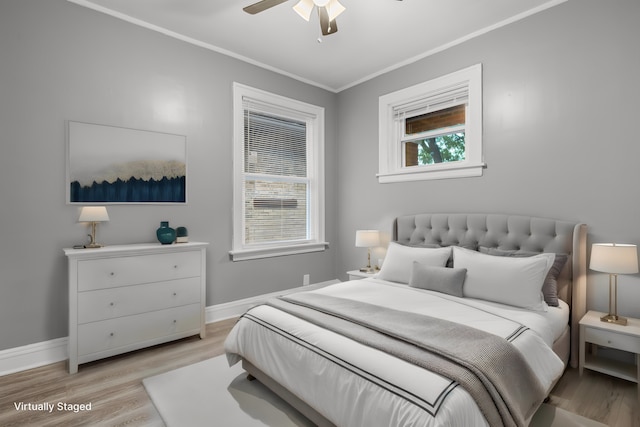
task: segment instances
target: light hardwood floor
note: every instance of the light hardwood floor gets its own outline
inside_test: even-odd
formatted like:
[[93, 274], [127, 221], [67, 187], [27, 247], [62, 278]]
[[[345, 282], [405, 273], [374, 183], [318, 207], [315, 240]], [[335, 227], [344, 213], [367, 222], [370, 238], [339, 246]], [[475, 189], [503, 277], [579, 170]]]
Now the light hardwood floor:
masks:
[[[19, 426], [165, 426], [142, 385], [142, 379], [223, 354], [223, 341], [237, 319], [230, 319], [225, 321], [208, 324], [206, 338], [202, 340], [197, 336], [102, 360], [81, 365], [77, 374], [69, 375], [65, 361], [22, 372], [0, 377], [0, 427]], [[92, 403], [91, 411], [74, 413], [54, 410], [52, 413], [16, 410], [15, 404], [20, 402], [31, 403], [49, 402], [55, 405], [59, 402], [71, 404]]]
[[611, 427], [640, 427], [640, 404], [637, 384], [585, 369], [582, 376], [579, 376], [578, 369], [569, 368], [552, 391], [549, 404], [600, 422]]
[[[18, 373], [0, 377], [0, 426], [145, 426], [160, 427], [164, 425], [141, 383], [144, 378], [165, 372], [223, 354], [223, 341], [236, 319], [230, 319], [207, 325], [207, 338], [203, 340], [194, 337], [115, 357], [82, 365], [78, 373], [70, 376], [66, 369], [66, 363], [62, 362]], [[552, 392], [550, 404], [595, 420], [613, 427], [640, 427], [640, 413], [636, 384], [586, 370], [581, 378], [576, 369], [569, 369]], [[19, 411], [14, 405], [20, 403], [92, 403], [91, 411], [75, 413], [55, 410], [51, 413], [40, 411]]]

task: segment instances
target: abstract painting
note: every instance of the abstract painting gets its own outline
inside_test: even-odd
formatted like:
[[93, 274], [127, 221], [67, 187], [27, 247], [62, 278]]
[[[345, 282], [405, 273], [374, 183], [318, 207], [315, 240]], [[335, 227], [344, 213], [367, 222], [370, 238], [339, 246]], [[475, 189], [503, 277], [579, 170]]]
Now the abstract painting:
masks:
[[67, 202], [73, 204], [112, 204], [133, 203], [186, 204], [186, 136], [111, 126], [68, 121], [67, 170]]

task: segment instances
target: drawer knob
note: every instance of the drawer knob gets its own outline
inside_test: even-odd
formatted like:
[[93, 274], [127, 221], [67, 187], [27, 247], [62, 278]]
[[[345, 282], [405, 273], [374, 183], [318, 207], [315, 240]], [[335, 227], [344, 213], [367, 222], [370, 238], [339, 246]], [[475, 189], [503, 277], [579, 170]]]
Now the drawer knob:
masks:
[[111, 302], [110, 305], [112, 307], [116, 304], [113, 302]]
[[116, 334], [115, 333], [111, 332], [110, 335], [110, 337], [112, 337]]
[[178, 265], [174, 265], [174, 269], [177, 269], [178, 267]]
[[173, 292], [173, 296], [177, 296], [177, 293], [175, 292]]
[[115, 277], [115, 273], [114, 272], [110, 272], [109, 275], [113, 277], [114, 275]]
[[176, 324], [177, 324], [177, 320], [173, 320], [173, 323]]

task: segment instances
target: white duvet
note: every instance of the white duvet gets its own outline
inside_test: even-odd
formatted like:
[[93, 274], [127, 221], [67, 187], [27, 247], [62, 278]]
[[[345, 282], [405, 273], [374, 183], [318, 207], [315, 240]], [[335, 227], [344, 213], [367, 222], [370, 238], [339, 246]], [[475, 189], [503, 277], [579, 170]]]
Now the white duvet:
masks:
[[[486, 422], [475, 402], [462, 387], [444, 377], [326, 330], [269, 306], [261, 305], [250, 310], [234, 327], [227, 338], [225, 348], [231, 365], [244, 358], [299, 397], [336, 425], [353, 427], [394, 426], [487, 426]], [[536, 312], [478, 300], [460, 298], [374, 279], [364, 279], [332, 285], [312, 292], [326, 294], [437, 317], [474, 327], [506, 338], [522, 324], [536, 333], [525, 333], [512, 340], [536, 373], [543, 387], [549, 390], [562, 373], [565, 366], [550, 346], [567, 325], [568, 308], [564, 305], [545, 312]]]

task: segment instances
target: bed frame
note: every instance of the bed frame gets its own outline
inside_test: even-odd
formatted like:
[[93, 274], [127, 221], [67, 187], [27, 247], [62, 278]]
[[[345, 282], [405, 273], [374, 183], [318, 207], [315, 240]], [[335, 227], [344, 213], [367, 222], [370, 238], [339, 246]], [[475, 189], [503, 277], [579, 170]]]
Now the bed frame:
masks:
[[[558, 280], [558, 296], [569, 305], [571, 312], [568, 329], [554, 344], [554, 350], [565, 363], [575, 368], [578, 364], [579, 334], [578, 322], [586, 312], [586, 240], [587, 224], [536, 217], [496, 214], [455, 214], [437, 213], [410, 215], [396, 218], [393, 225], [392, 240], [405, 245], [418, 247], [449, 246], [458, 246], [477, 250], [480, 246], [505, 250], [517, 250], [540, 253], [562, 253], [568, 255], [568, 261], [565, 265]], [[257, 379], [290, 404], [318, 426], [335, 426], [308, 404], [300, 399], [249, 362], [243, 359], [243, 367], [251, 378]]]

